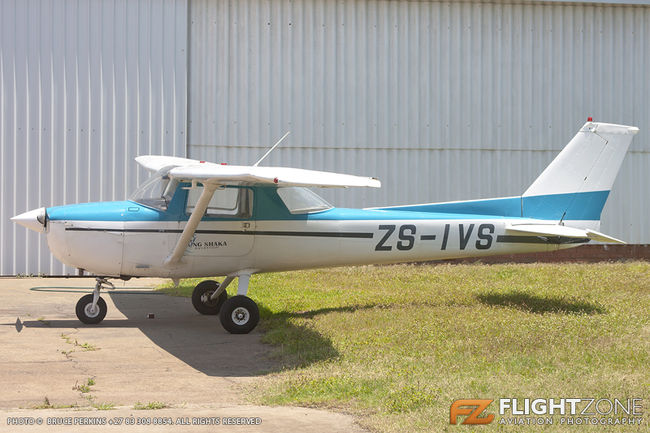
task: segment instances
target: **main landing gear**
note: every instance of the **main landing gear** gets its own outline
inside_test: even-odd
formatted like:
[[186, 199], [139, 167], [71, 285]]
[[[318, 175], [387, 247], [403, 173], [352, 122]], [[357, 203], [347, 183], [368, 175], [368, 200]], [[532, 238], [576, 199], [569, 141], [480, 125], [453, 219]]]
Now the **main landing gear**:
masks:
[[229, 276], [220, 284], [211, 280], [207, 280], [200, 283], [195, 287], [192, 296], [192, 303], [196, 310], [202, 314], [213, 315], [219, 314], [220, 321], [223, 327], [229, 332], [233, 334], [247, 334], [255, 328], [259, 321], [259, 310], [256, 304], [253, 300], [246, 296], [250, 279], [250, 274], [239, 276], [237, 295], [227, 299], [226, 287], [233, 281], [235, 277]]
[[[207, 280], [200, 283], [195, 287], [192, 296], [192, 304], [199, 313], [209, 315], [219, 315], [222, 326], [229, 332], [233, 334], [246, 334], [252, 331], [257, 325], [259, 321], [259, 309], [255, 302], [247, 296], [250, 274], [239, 275], [237, 295], [230, 298], [227, 297], [226, 289], [235, 277], [229, 275], [220, 285], [217, 281]], [[100, 296], [101, 288], [114, 288], [113, 284], [103, 277], [97, 277], [93, 293], [82, 296], [76, 304], [76, 314], [79, 320], [85, 324], [98, 324], [105, 318], [107, 311], [107, 304]]]
[[103, 320], [107, 312], [107, 307], [106, 303], [99, 295], [102, 286], [114, 288], [114, 285], [105, 278], [97, 277], [96, 280], [96, 284], [92, 294], [86, 295], [80, 298], [76, 305], [76, 314], [79, 320], [85, 324], [98, 324]]

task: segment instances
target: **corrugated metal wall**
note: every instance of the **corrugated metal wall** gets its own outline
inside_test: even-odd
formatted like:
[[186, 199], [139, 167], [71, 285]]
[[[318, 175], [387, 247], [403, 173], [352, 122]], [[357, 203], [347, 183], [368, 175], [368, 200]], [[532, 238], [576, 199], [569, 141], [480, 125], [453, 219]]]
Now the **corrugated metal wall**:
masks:
[[332, 0], [242, 0], [234, 1], [192, 0], [190, 14], [189, 154], [196, 158], [245, 164], [253, 162], [288, 129], [293, 133], [265, 163], [377, 176], [384, 182], [381, 190], [324, 191], [336, 205], [365, 206], [478, 198], [519, 194], [526, 188], [590, 116], [602, 121], [630, 124], [640, 127], [603, 215], [603, 232], [636, 243], [650, 243], [650, 230], [646, 221], [650, 206], [650, 7], [573, 4]]
[[55, 274], [75, 273], [52, 258], [43, 237], [9, 222], [11, 216], [37, 207], [91, 201], [125, 199], [145, 175], [132, 159], [139, 154], [153, 153], [186, 156], [187, 36], [187, 0], [98, 0], [73, 2], [65, 0], [0, 0], [0, 197], [0, 274], [37, 273]]
[[44, 205], [125, 198], [145, 175], [133, 162], [134, 155], [145, 153], [185, 155], [187, 134], [189, 156], [235, 163], [253, 162], [288, 129], [293, 133], [266, 163], [378, 176], [385, 184], [381, 190], [324, 191], [328, 199], [342, 206], [367, 206], [489, 197], [521, 193], [591, 114], [597, 120], [632, 124], [640, 127], [603, 216], [605, 232], [632, 242], [650, 243], [650, 233], [644, 217], [650, 213], [650, 101], [650, 7], [642, 6], [541, 3], [326, 0], [192, 0], [188, 9], [187, 0], [92, 0], [74, 3], [64, 0], [0, 0], [0, 274], [73, 272], [52, 259], [42, 238], [8, 221], [15, 214]]

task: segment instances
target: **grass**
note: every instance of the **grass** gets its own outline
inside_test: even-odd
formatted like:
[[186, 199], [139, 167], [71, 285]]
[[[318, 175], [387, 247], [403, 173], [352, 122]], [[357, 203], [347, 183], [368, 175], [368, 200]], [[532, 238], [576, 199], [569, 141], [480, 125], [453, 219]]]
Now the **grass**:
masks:
[[83, 394], [89, 393], [91, 391], [91, 387], [96, 383], [94, 379], [95, 378], [88, 378], [85, 384], [80, 384], [76, 383], [73, 387], [73, 390], [77, 390]]
[[[80, 343], [75, 338], [74, 340], [67, 334], [62, 333], [60, 336], [66, 343], [74, 346], [75, 347], [81, 347], [83, 351], [95, 351], [100, 349], [92, 344], [86, 342]], [[67, 356], [74, 351], [72, 348], [71, 350], [62, 352]]]
[[133, 407], [134, 410], [154, 410], [161, 409], [169, 407], [169, 405], [165, 403], [157, 401], [153, 401], [145, 404], [137, 401]]
[[100, 403], [92, 403], [92, 407], [98, 410], [111, 410], [115, 409], [115, 404], [111, 402], [104, 402]]
[[52, 404], [47, 396], [45, 396], [43, 402], [40, 404], [32, 406], [31, 409], [53, 409], [74, 408], [78, 406], [71, 404], [62, 405], [58, 404]]
[[[598, 264], [408, 265], [345, 268], [260, 275], [252, 277], [249, 295], [260, 305], [263, 340], [270, 344], [279, 369], [260, 376], [247, 390], [251, 400], [261, 404], [324, 407], [355, 414], [362, 426], [379, 432], [467, 430], [467, 426], [449, 425], [449, 407], [454, 400], [473, 398], [646, 398], [650, 398], [650, 264], [643, 262]], [[198, 280], [185, 280], [179, 288], [163, 288], [167, 293], [187, 297]], [[478, 427], [483, 431], [522, 431], [521, 427], [494, 424]], [[607, 427], [606, 431], [643, 431], [649, 421], [646, 414], [643, 427]], [[566, 427], [557, 424], [543, 427], [544, 432], [565, 431]], [[580, 428], [603, 430], [602, 426]], [[493, 402], [492, 413], [498, 412]]]
[[83, 349], [83, 351], [95, 351], [99, 349], [95, 346], [91, 344], [86, 342], [86, 343], [79, 344], [77, 345]]

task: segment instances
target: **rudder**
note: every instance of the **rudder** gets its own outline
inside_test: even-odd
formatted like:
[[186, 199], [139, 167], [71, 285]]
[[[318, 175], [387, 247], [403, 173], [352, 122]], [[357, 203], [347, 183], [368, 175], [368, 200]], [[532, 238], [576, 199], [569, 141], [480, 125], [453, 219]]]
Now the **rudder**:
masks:
[[587, 122], [551, 163], [522, 195], [522, 216], [539, 219], [563, 221], [574, 220], [599, 222], [601, 213], [632, 139], [639, 130], [637, 127], [596, 122]]

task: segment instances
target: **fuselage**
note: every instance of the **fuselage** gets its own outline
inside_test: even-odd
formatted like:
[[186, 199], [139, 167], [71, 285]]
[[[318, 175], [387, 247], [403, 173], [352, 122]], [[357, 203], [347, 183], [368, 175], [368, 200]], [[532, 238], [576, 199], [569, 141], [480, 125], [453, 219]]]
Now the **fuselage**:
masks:
[[65, 264], [104, 276], [152, 276], [176, 278], [235, 274], [242, 271], [253, 273], [348, 265], [380, 264], [546, 251], [580, 245], [574, 239], [565, 242], [534, 236], [516, 236], [506, 233], [506, 225], [540, 220], [490, 215], [382, 209], [360, 209], [332, 208], [311, 212], [291, 213], [274, 187], [251, 187], [251, 214], [243, 216], [215, 217], [205, 216], [201, 221], [180, 262], [166, 266], [165, 260], [175, 246], [189, 218], [187, 207], [189, 188], [177, 188], [166, 209], [158, 209], [133, 201], [91, 203], [48, 208], [47, 239], [51, 252]]
[[128, 201], [92, 203], [35, 209], [13, 217], [13, 221], [35, 231], [46, 232], [50, 250], [63, 263], [103, 276], [157, 276], [174, 278], [219, 275], [249, 276], [253, 273], [345, 265], [380, 264], [547, 251], [576, 246], [590, 241], [622, 243], [623, 241], [599, 232], [601, 214], [626, 152], [638, 128], [589, 120], [530, 186], [519, 196], [480, 200], [360, 209], [334, 208], [305, 187], [380, 187], [380, 182], [373, 178], [283, 167], [233, 166], [183, 158], [151, 155], [139, 156], [136, 161], [154, 174]]

